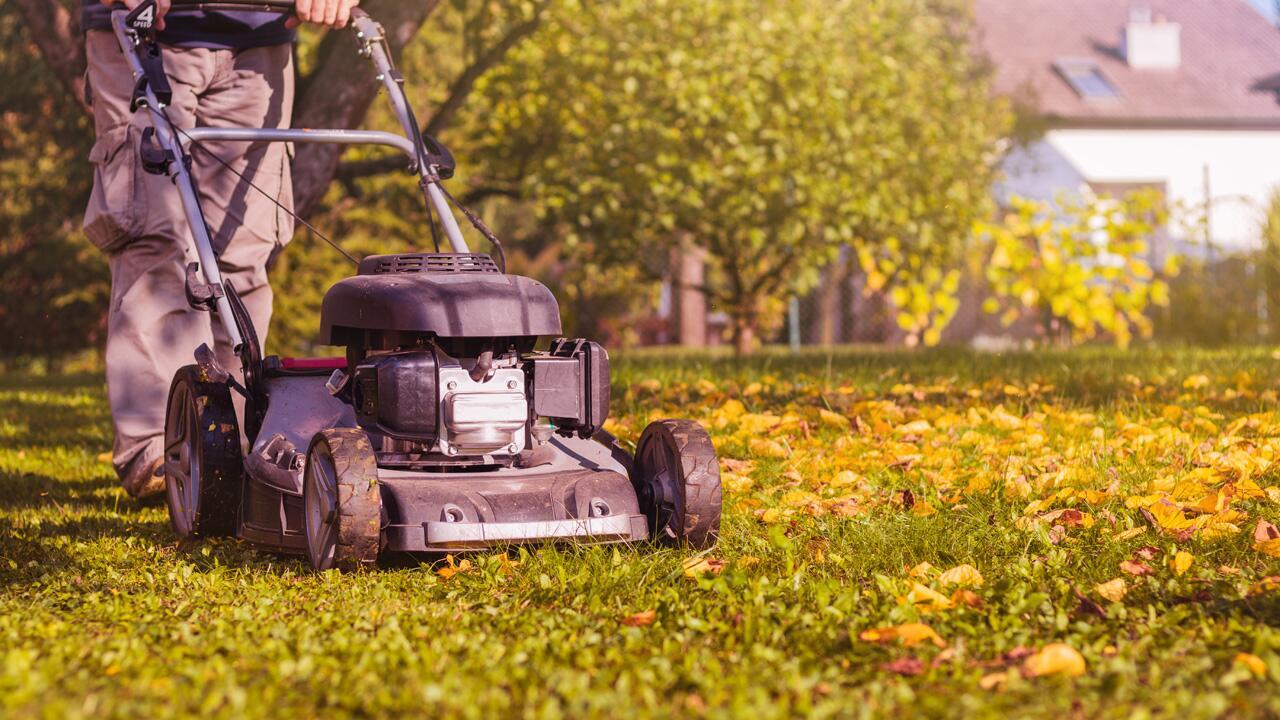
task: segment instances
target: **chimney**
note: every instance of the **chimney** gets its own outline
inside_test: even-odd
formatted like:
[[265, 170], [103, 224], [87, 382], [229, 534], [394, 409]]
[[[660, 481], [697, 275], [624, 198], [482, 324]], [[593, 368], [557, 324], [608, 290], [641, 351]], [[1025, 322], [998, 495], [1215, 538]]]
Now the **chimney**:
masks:
[[1167, 22], [1162, 16], [1153, 17], [1150, 7], [1136, 7], [1131, 10], [1129, 22], [1122, 33], [1121, 49], [1129, 65], [1135, 69], [1173, 70], [1179, 68], [1181, 61], [1180, 36], [1180, 24]]

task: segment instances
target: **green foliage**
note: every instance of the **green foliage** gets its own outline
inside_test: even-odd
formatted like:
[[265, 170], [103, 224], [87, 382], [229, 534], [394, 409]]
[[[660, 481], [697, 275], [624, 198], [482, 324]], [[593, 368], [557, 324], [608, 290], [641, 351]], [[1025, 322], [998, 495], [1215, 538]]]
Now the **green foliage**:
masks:
[[853, 243], [879, 277], [905, 287], [903, 321], [918, 332], [953, 313], [954, 277], [937, 270], [950, 259], [972, 220], [986, 205], [995, 141], [1007, 127], [1006, 112], [988, 99], [987, 75], [970, 59], [965, 16], [949, 2], [824, 2], [785, 0], [702, 3], [667, 0], [663, 2], [563, 3], [535, 39], [480, 83], [486, 110], [471, 131], [483, 177], [516, 184], [550, 226], [566, 229], [565, 243], [618, 263], [637, 263], [654, 277], [664, 272], [668, 249], [690, 242], [708, 251], [712, 269], [705, 290], [716, 306], [732, 314], [738, 341], [777, 324], [786, 296], [809, 289], [841, 244]]
[[92, 175], [86, 159], [92, 139], [91, 123], [39, 59], [39, 53], [27, 39], [18, 11], [9, 3], [0, 5], [0, 76], [9, 80], [0, 84], [0, 212], [0, 338], [0, 363], [36, 357], [53, 359], [96, 343], [103, 333], [108, 290], [105, 261], [80, 232], [80, 223]]
[[1280, 342], [1280, 187], [1273, 191], [1266, 209], [1266, 217], [1262, 235], [1263, 239], [1262, 261], [1266, 298], [1266, 306], [1269, 325], [1268, 334], [1271, 342]]
[[[887, 508], [853, 518], [831, 514], [763, 525], [749, 502], [797, 484], [780, 462], [760, 462], [752, 486], [727, 489], [725, 532], [714, 554], [729, 564], [720, 576], [685, 577], [680, 552], [639, 547], [543, 548], [468, 556], [470, 568], [445, 580], [434, 565], [392, 567], [368, 573], [311, 575], [302, 559], [257, 553], [234, 540], [177, 542], [161, 506], [137, 507], [116, 486], [102, 454], [112, 442], [100, 376], [45, 378], [0, 376], [0, 714], [7, 718], [66, 717], [382, 717], [427, 714], [433, 717], [759, 717], [831, 716], [1098, 717], [1248, 717], [1280, 714], [1275, 686], [1280, 660], [1276, 590], [1263, 579], [1280, 573], [1276, 559], [1250, 549], [1252, 528], [1224, 540], [1180, 539], [1148, 529], [1137, 537], [1114, 539], [1127, 522], [1142, 523], [1140, 512], [1110, 499], [1092, 529], [1073, 528], [1061, 543], [1017, 528], [1028, 500], [979, 492], [927, 516]], [[1116, 448], [1125, 422], [1159, 423], [1169, 403], [1227, 426], [1274, 420], [1280, 377], [1267, 351], [1168, 352], [1089, 350], [988, 356], [953, 351], [764, 355], [749, 362], [691, 354], [616, 358], [616, 415], [636, 428], [650, 414], [714, 414], [727, 396], [743, 399], [753, 413], [779, 412], [790, 403], [810, 417], [849, 392], [878, 406], [939, 410], [961, 422], [971, 406], [1005, 402], [1006, 416], [1035, 418], [1046, 403], [1093, 416], [1108, 440], [1095, 470], [1074, 482], [1132, 488], [1154, 477], [1152, 460]], [[958, 608], [922, 618], [949, 644], [947, 650], [860, 641], [865, 630], [917, 619], [918, 610], [898, 601], [908, 568], [925, 561], [941, 569], [969, 562], [985, 576], [981, 608]], [[1088, 670], [1079, 678], [1020, 678], [1016, 659], [1050, 642], [1068, 643], [1084, 656]], [[919, 470], [885, 468], [865, 478], [877, 498], [929, 484]], [[1129, 580], [1129, 594], [1098, 617], [1076, 594], [1097, 598], [1094, 585], [1121, 575]], [[1146, 547], [1161, 554], [1147, 577], [1124, 575], [1118, 565]], [[1177, 576], [1163, 562], [1175, 546], [1196, 556], [1190, 571]], [[1238, 652], [1257, 655], [1267, 676], [1257, 678], [1233, 660]], [[984, 690], [979, 679], [999, 670], [1014, 657], [1004, 684]], [[845, 432], [814, 424], [814, 437], [833, 446]], [[1012, 396], [1001, 388], [1054, 387], [1036, 398]], [[1189, 393], [1183, 379], [1207, 372], [1208, 388]], [[1273, 501], [1250, 500], [1250, 511], [1275, 518]], [[653, 610], [652, 625], [626, 626], [623, 619]], [[1182, 455], [1158, 459], [1160, 469], [1183, 463]], [[1060, 451], [1061, 434], [1040, 438]], [[1018, 430], [992, 441], [1018, 443]], [[1232, 378], [1251, 377], [1242, 394]], [[715, 429], [718, 444], [738, 441]], [[805, 483], [830, 480], [805, 471]], [[1274, 469], [1258, 482], [1275, 485]], [[696, 389], [713, 380], [713, 395]]]
[[[1135, 336], [1150, 337], [1153, 325], [1145, 313], [1150, 305], [1168, 305], [1169, 293], [1165, 280], [1158, 279], [1147, 259], [1148, 240], [1163, 222], [1158, 196], [1140, 191], [1122, 199], [1103, 198], [1061, 199], [1055, 204], [1012, 198], [1010, 211], [997, 223], [979, 222], [975, 232], [990, 249], [985, 273], [993, 295], [983, 306], [989, 313], [1001, 312], [1007, 326], [1027, 316], [1040, 323], [1043, 339], [1080, 342], [1104, 336], [1125, 347]], [[1175, 264], [1165, 268], [1166, 275], [1177, 272]]]

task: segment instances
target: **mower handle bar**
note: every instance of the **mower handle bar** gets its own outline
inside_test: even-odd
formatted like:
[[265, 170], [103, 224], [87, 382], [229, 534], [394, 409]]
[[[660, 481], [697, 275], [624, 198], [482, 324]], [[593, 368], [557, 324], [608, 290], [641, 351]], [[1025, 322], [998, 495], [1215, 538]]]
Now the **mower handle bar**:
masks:
[[[295, 9], [297, 0], [171, 0], [171, 8], [181, 8], [212, 11], [241, 11], [274, 12], [284, 14], [292, 13]], [[352, 20], [368, 18], [367, 12], [357, 6], [351, 9]], [[115, 2], [113, 6], [117, 9], [127, 9], [123, 2]]]

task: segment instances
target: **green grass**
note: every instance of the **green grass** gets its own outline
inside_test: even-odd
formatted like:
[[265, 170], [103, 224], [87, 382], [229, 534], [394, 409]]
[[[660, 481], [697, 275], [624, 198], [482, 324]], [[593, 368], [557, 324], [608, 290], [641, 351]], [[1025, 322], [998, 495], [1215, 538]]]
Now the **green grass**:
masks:
[[[1030, 501], [998, 490], [971, 493], [947, 506], [947, 477], [892, 470], [867, 460], [867, 511], [853, 517], [799, 512], [784, 522], [763, 523], [756, 517], [799, 481], [820, 495], [834, 456], [841, 431], [816, 429], [809, 464], [757, 458], [751, 488], [727, 492], [723, 537], [713, 554], [729, 563], [720, 575], [685, 576], [686, 553], [642, 547], [549, 547], [472, 556], [473, 569], [445, 579], [430, 565], [313, 576], [301, 560], [258, 553], [235, 541], [176, 542], [162, 506], [139, 507], [118, 491], [104, 454], [112, 440], [102, 384], [98, 376], [0, 376], [0, 715], [7, 717], [258, 717], [409, 716], [425, 717], [944, 716], [1243, 716], [1280, 714], [1280, 593], [1252, 588], [1261, 578], [1280, 574], [1280, 561], [1250, 547], [1256, 518], [1280, 521], [1275, 502], [1264, 498], [1243, 502], [1242, 533], [1225, 539], [1178, 538], [1153, 532], [1118, 540], [1105, 521], [1060, 543], [1014, 525]], [[729, 398], [741, 397], [750, 412], [810, 416], [823, 406], [854, 414], [836, 400], [842, 385], [858, 400], [896, 399], [909, 416], [1002, 405], [1015, 413], [1034, 413], [1042, 405], [1096, 414], [1108, 434], [1120, 430], [1115, 414], [1155, 423], [1165, 405], [1206, 408], [1220, 427], [1251, 413], [1280, 424], [1273, 392], [1280, 390], [1280, 362], [1263, 350], [1088, 352], [987, 356], [954, 351], [769, 354], [745, 362], [696, 354], [635, 354], [616, 363], [614, 410], [628, 441], [651, 414], [684, 414], [710, 423]], [[926, 561], [941, 569], [968, 562], [983, 573], [982, 607], [922, 615], [898, 601], [907, 568]], [[1196, 565], [1179, 577], [1160, 564], [1150, 577], [1132, 578], [1124, 603], [1105, 604], [1105, 618], [1083, 611], [1076, 594], [1121, 574], [1116, 567], [1143, 545], [1193, 552]], [[1080, 463], [1099, 487], [1113, 477], [1135, 489], [1167, 465], [1178, 448], [1153, 456], [1112, 447]], [[1082, 677], [1023, 677], [1001, 654], [1061, 641], [1081, 651], [1089, 666]], [[949, 647], [880, 645], [858, 639], [863, 630], [917, 620], [927, 622]], [[940, 508], [927, 517], [899, 510], [888, 498], [904, 486]], [[745, 438], [730, 426], [712, 429], [722, 455], [746, 458]], [[1141, 514], [1119, 497], [1105, 508], [1123, 527], [1142, 525]], [[1053, 385], [1035, 399], [1000, 396], [1000, 386]], [[1051, 450], [1088, 447], [1065, 430], [1047, 433]], [[1268, 668], [1260, 679], [1233, 661], [1237, 653], [1254, 653]], [[920, 672], [904, 676], [884, 666], [905, 659], [922, 661]], [[984, 690], [978, 680], [1008, 665], [1005, 684]], [[981, 471], [982, 456], [964, 454], [956, 473]], [[651, 626], [627, 627], [624, 617], [656, 610]], [[1213, 385], [1191, 393], [1182, 381], [1206, 374]], [[1280, 467], [1255, 478], [1259, 486], [1276, 485]], [[692, 389], [705, 378], [716, 390]]]

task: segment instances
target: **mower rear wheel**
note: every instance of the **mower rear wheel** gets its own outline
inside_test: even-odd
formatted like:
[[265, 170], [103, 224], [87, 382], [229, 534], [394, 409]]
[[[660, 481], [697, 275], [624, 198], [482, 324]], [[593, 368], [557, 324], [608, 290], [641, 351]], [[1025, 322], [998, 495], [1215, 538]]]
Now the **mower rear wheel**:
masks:
[[235, 533], [243, 480], [240, 431], [228, 386], [208, 381], [197, 365], [181, 367], [175, 375], [168, 399], [164, 438], [164, 466], [167, 502], [172, 528], [182, 538], [227, 536]]
[[308, 558], [314, 571], [333, 569], [354, 570], [376, 564], [379, 551], [382, 519], [381, 496], [378, 481], [376, 457], [367, 435], [362, 430], [351, 428], [333, 428], [316, 433], [308, 451], [304, 475], [304, 519]]
[[698, 423], [688, 420], [660, 420], [650, 424], [642, 434], [636, 450], [632, 481], [638, 495], [641, 512], [647, 516], [653, 540], [660, 543], [702, 549], [714, 545], [719, 535], [722, 499], [718, 462], [714, 447], [708, 434]]

